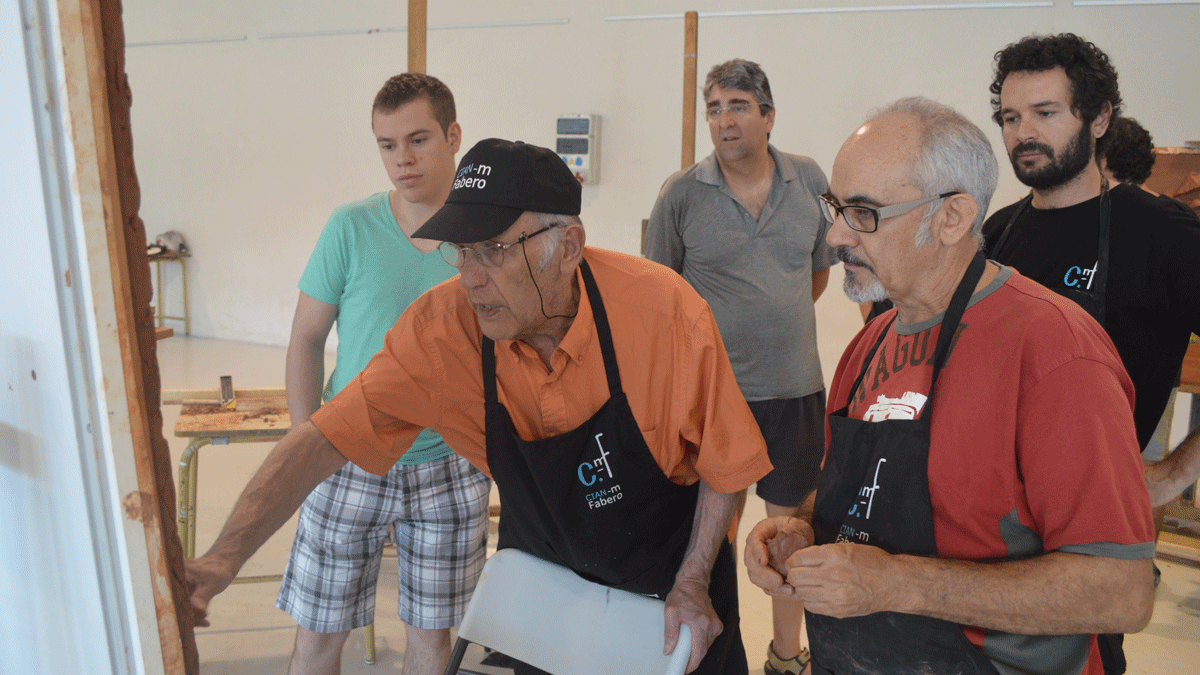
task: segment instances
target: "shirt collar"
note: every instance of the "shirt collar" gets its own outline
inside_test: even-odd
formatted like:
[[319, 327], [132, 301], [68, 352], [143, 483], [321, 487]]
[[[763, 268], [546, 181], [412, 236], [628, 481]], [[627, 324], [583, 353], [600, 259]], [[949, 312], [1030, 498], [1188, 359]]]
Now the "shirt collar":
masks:
[[[715, 151], [697, 163], [695, 177], [700, 182], [722, 188], [725, 184], [716, 155]], [[774, 162], [776, 175], [784, 182], [791, 182], [799, 177], [792, 163], [781, 161], [778, 150], [768, 143], [768, 150]]]

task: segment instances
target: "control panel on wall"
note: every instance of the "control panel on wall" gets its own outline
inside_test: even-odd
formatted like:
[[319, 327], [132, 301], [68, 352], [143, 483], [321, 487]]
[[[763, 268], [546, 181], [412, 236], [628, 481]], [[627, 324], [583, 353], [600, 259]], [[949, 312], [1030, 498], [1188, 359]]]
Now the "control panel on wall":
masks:
[[584, 184], [594, 185], [599, 183], [599, 137], [600, 115], [568, 114], [558, 116], [556, 124], [556, 151], [579, 181]]

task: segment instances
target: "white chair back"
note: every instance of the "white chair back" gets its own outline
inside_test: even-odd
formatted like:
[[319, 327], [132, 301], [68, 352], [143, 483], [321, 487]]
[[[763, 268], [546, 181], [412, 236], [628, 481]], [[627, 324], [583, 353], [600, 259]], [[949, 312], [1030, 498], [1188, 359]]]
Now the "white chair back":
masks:
[[627, 675], [683, 675], [691, 649], [690, 627], [682, 624], [679, 642], [671, 655], [663, 656], [664, 602], [586, 581], [571, 571], [515, 549], [503, 549], [488, 559], [459, 631], [459, 641], [446, 674], [455, 673], [467, 641], [483, 645], [556, 675], [594, 675], [608, 673]]

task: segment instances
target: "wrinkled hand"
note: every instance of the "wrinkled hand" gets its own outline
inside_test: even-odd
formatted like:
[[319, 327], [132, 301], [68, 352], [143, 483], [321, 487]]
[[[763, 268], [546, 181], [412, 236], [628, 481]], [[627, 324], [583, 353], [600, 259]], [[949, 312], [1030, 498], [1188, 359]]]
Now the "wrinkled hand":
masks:
[[796, 552], [810, 545], [814, 538], [812, 528], [806, 521], [791, 517], [775, 517], [765, 519], [757, 524], [747, 536], [744, 558], [750, 580], [769, 595], [785, 598], [795, 598], [794, 590], [787, 582], [786, 577], [790, 566], [790, 560]]
[[194, 625], [198, 627], [208, 627], [207, 608], [210, 600], [230, 585], [236, 572], [230, 573], [226, 566], [203, 555], [201, 558], [184, 560], [186, 582], [190, 597], [190, 602], [193, 611]]
[[806, 610], [838, 618], [861, 616], [881, 611], [903, 611], [902, 594], [907, 586], [898, 579], [899, 563], [897, 558], [874, 546], [849, 543], [839, 543], [805, 548], [791, 556], [787, 582], [795, 591], [795, 596], [804, 602]]
[[709, 589], [707, 584], [685, 579], [677, 579], [675, 585], [665, 599], [665, 609], [664, 656], [673, 653], [677, 643], [681, 624], [686, 623], [690, 628], [692, 635], [691, 653], [685, 671], [690, 672], [696, 669], [706, 654], [708, 649], [723, 630], [723, 624], [717, 616], [709, 597]]

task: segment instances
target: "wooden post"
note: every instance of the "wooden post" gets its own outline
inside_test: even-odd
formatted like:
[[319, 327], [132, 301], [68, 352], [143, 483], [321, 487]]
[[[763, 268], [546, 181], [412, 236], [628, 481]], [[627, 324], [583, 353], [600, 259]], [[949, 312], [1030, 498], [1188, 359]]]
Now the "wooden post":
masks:
[[698, 16], [697, 11], [687, 11], [685, 15], [685, 31], [682, 118], [682, 141], [681, 168], [687, 168], [695, 163], [697, 68]]
[[407, 72], [426, 73], [427, 4], [427, 0], [408, 0], [408, 21], [407, 26], [408, 50]]

